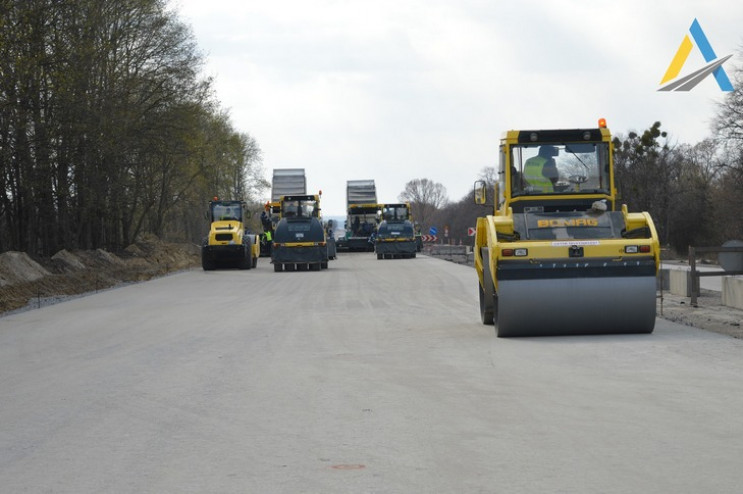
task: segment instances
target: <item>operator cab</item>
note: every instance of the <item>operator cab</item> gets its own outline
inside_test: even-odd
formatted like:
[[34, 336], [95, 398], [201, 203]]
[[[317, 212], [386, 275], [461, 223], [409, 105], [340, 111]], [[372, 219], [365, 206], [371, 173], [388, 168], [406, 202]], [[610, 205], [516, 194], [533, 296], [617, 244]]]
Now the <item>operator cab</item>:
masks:
[[512, 197], [524, 195], [549, 195], [600, 193], [609, 194], [609, 145], [604, 142], [591, 143], [527, 144], [514, 145], [510, 149], [512, 167], [509, 174], [512, 182]]
[[313, 196], [306, 196], [302, 197], [292, 196], [285, 196], [281, 203], [281, 217], [289, 219], [299, 219], [318, 218], [319, 213], [318, 200]]
[[382, 219], [388, 222], [402, 222], [410, 220], [409, 207], [405, 204], [387, 204], [383, 206], [381, 211]]
[[241, 201], [221, 201], [217, 200], [210, 203], [210, 209], [209, 213], [211, 217], [209, 218], [211, 222], [220, 221], [235, 221], [242, 222], [244, 213], [245, 203]]

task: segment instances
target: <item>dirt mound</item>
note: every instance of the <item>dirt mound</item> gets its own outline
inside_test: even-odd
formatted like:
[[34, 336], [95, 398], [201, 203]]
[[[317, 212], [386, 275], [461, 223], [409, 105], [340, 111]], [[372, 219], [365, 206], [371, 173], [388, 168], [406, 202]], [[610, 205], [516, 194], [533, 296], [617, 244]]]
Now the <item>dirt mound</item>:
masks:
[[0, 287], [27, 282], [33, 282], [51, 274], [39, 264], [31, 259], [26, 253], [10, 251], [0, 254]]
[[143, 281], [177, 271], [194, 268], [200, 265], [200, 251], [197, 245], [162, 242], [154, 236], [144, 236], [121, 252], [115, 254], [101, 249], [88, 251], [60, 251], [49, 259], [33, 259], [25, 253], [11, 252], [0, 254], [0, 313], [6, 312], [30, 306], [34, 307], [48, 304], [67, 297], [112, 287], [123, 283]]

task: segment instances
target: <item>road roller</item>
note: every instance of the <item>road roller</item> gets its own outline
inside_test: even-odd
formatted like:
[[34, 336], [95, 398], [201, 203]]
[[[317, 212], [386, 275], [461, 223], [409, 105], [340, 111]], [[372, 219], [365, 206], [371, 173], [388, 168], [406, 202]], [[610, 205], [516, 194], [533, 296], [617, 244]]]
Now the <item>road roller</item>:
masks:
[[246, 222], [250, 216], [245, 201], [239, 200], [221, 200], [215, 197], [210, 203], [206, 216], [210, 223], [210, 228], [209, 232], [202, 242], [201, 249], [202, 266], [204, 270], [214, 270], [220, 265], [233, 264], [242, 269], [256, 268], [260, 250], [255, 235], [249, 234]]
[[271, 257], [275, 272], [301, 270], [308, 270], [318, 271], [328, 268], [328, 249], [325, 231], [322, 224], [320, 206], [320, 195], [287, 195], [280, 198], [281, 211], [279, 220], [274, 230]]
[[477, 204], [492, 207], [493, 213], [477, 219], [474, 252], [474, 261], [479, 283], [479, 300], [481, 319], [484, 324], [495, 325], [498, 337], [652, 333], [656, 317], [656, 277], [660, 262], [660, 247], [654, 223], [648, 212], [629, 212], [625, 204], [618, 205], [614, 177], [612, 138], [604, 119], [600, 119], [597, 128], [533, 130], [509, 130], [501, 138], [497, 182], [491, 187], [483, 181], [475, 182], [474, 199]]
[[411, 216], [409, 203], [382, 204], [381, 215], [382, 219], [377, 228], [374, 247], [378, 259], [415, 258], [418, 250], [415, 231]]

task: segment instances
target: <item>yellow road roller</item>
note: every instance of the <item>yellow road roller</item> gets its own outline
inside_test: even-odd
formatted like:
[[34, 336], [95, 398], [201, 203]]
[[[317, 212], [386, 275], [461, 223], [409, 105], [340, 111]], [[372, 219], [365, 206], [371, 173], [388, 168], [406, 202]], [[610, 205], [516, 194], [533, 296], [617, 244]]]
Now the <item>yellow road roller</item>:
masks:
[[498, 337], [635, 333], [652, 333], [656, 317], [656, 277], [660, 261], [660, 246], [654, 224], [648, 212], [630, 213], [625, 205], [618, 206], [614, 177], [612, 140], [603, 118], [597, 128], [554, 130], [509, 130], [501, 137], [498, 178], [489, 201], [489, 186], [481, 180], [475, 183], [474, 197], [477, 204], [493, 206], [493, 214], [478, 218], [474, 246], [475, 266], [479, 281], [479, 299], [481, 319], [484, 324], [495, 324]]
[[210, 229], [208, 234], [202, 241], [201, 252], [202, 266], [204, 270], [215, 270], [219, 265], [230, 264], [235, 265], [241, 269], [249, 269], [257, 267], [257, 261], [260, 253], [260, 249], [255, 235], [249, 233], [246, 223], [250, 216], [245, 201], [239, 200], [221, 200], [215, 197], [210, 203], [206, 216], [210, 223]]

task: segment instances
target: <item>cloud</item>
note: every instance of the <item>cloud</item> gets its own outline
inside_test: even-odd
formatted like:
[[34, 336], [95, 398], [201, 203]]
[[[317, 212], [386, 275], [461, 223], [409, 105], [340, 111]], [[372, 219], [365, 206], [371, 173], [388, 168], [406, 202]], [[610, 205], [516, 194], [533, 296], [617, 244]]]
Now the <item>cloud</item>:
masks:
[[705, 80], [691, 93], [657, 93], [660, 78], [692, 21], [697, 16], [719, 55], [729, 53], [740, 44], [739, 28], [743, 7], [727, 2], [629, 2], [541, 1], [497, 2], [483, 0], [445, 1], [330, 1], [180, 0], [172, 5], [193, 28], [198, 43], [208, 56], [206, 74], [213, 76], [218, 97], [229, 110], [237, 128], [252, 135], [263, 149], [265, 168], [305, 167], [310, 190], [323, 188], [326, 213], [343, 215], [346, 180], [375, 178], [381, 201], [394, 201], [408, 180], [425, 177], [445, 185], [453, 201], [465, 196], [482, 168], [496, 163], [500, 133], [511, 128], [593, 127], [599, 117], [606, 117], [614, 133], [645, 129], [658, 119], [675, 138], [692, 143], [705, 138], [721, 94], [713, 80]]

